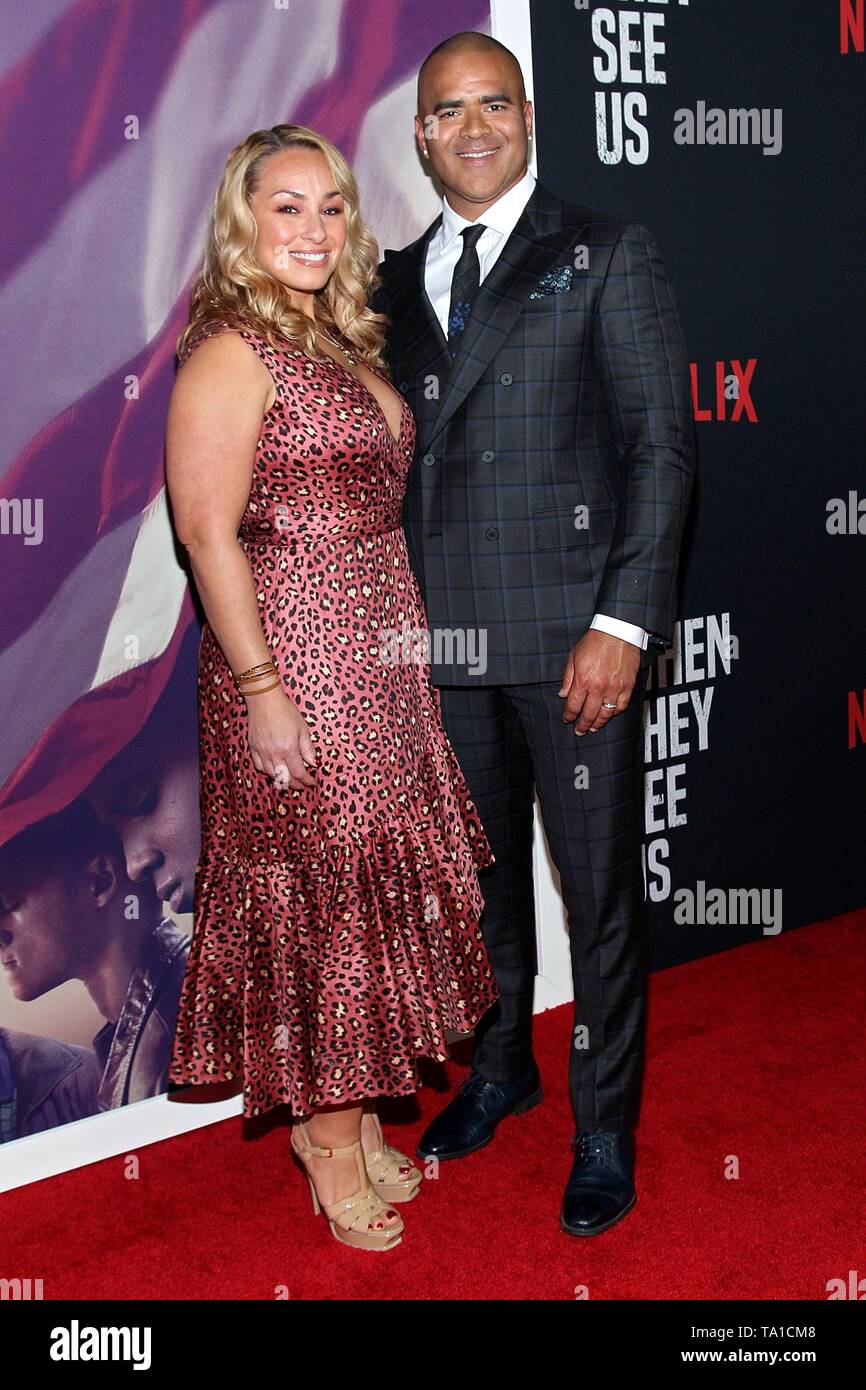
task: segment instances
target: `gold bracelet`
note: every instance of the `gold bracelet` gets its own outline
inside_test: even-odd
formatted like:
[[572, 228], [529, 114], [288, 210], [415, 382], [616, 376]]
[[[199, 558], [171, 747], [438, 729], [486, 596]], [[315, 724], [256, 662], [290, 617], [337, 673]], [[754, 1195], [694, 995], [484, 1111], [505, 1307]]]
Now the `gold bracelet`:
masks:
[[248, 671], [234, 678], [236, 687], [240, 690], [242, 682], [253, 682], [267, 679], [271, 676], [275, 676], [279, 677], [279, 673], [274, 663], [270, 661], [267, 665], [263, 664], [262, 669], [252, 668]]
[[240, 693], [246, 697], [259, 694], [278, 687], [281, 683], [279, 679], [278, 679], [268, 686], [262, 687], [257, 690], [243, 690], [238, 687]]
[[259, 675], [238, 678], [235, 682], [238, 689], [242, 683], [259, 681], [267, 679], [271, 676], [280, 676], [276, 668], [271, 668], [269, 671], [260, 673]]
[[272, 670], [276, 670], [272, 657], [266, 661], [258, 664], [239, 674], [233, 673], [235, 681], [253, 677], [255, 673], [266, 674]]

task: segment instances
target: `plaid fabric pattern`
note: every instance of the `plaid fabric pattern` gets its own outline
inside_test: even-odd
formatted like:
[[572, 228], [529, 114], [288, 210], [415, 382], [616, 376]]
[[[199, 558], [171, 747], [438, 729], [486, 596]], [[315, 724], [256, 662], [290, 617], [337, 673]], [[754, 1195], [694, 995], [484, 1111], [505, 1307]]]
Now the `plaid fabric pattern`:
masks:
[[436, 684], [503, 684], [559, 678], [568, 652], [598, 612], [641, 625], [663, 646], [673, 634], [679, 549], [694, 474], [694, 440], [688, 362], [673, 295], [651, 232], [557, 198], [539, 183], [493, 268], [479, 288], [453, 358], [424, 289], [425, 249], [441, 218], [404, 251], [385, 251], [379, 287], [370, 304], [391, 318], [387, 352], [394, 380], [415, 413], [419, 436], [403, 507], [411, 559], [422, 586], [430, 629], [485, 632], [487, 669], [480, 675], [447, 651], [430, 665]]
[[[647, 668], [642, 664], [629, 707], [598, 732], [579, 739], [562, 719], [563, 700], [557, 696], [558, 682], [491, 687], [442, 686], [439, 690], [443, 721], [496, 857], [496, 864], [478, 872], [485, 905], [480, 925], [502, 995], [476, 1026], [473, 1067], [493, 1082], [516, 1081], [531, 1070], [533, 985], [536, 971], [532, 844], [534, 795], [537, 790], [548, 847], [560, 877], [560, 890], [567, 911], [574, 994], [574, 1040], [568, 1062], [571, 1103], [577, 1129], [613, 1130], [637, 1123], [643, 1067], [646, 1017], [647, 930], [641, 857], [642, 815], [642, 704]], [[587, 768], [587, 786], [575, 787], [575, 765]]]

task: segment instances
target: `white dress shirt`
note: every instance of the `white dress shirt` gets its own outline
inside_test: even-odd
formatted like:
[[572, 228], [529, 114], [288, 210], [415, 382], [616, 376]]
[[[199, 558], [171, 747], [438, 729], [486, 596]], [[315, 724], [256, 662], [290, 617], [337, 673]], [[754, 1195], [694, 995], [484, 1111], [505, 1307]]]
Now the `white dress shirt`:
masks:
[[[463, 250], [462, 230], [474, 223], [453, 210], [447, 199], [442, 197], [442, 224], [428, 244], [425, 268], [425, 290], [446, 338], [451, 295], [451, 285], [455, 268]], [[536, 185], [536, 178], [528, 169], [522, 179], [508, 190], [476, 219], [482, 221], [486, 228], [476, 244], [482, 282], [493, 266], [517, 223]], [[648, 633], [639, 626], [601, 614], [595, 614], [589, 626], [621, 638], [645, 650], [648, 644]]]

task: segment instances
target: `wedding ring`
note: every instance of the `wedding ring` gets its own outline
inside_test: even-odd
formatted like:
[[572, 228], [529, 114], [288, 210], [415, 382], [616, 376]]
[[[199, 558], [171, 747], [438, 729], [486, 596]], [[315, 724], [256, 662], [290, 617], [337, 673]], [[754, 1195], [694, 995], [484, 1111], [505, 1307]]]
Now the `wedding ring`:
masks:
[[616, 709], [616, 702], [612, 703], [606, 702], [602, 702], [602, 707], [608, 709]]

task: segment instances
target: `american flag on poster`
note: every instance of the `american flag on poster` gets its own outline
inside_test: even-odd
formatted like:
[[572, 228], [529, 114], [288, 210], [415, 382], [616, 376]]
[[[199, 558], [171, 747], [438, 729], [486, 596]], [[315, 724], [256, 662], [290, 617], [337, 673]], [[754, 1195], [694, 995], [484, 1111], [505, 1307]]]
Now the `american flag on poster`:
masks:
[[290, 121], [318, 128], [343, 150], [359, 179], [363, 211], [382, 247], [407, 244], [436, 216], [439, 199], [417, 164], [411, 121], [418, 64], [437, 41], [462, 28], [489, 30], [489, 3], [472, 0], [304, 0], [44, 0], [6, 9], [0, 88], [0, 153], [4, 189], [18, 190], [0, 208], [0, 320], [6, 340], [0, 355], [0, 404], [3, 421], [0, 498], [0, 706], [0, 842], [68, 804], [141, 728], [172, 673], [184, 634], [197, 619], [170, 526], [163, 470], [165, 413], [175, 370], [174, 342], [187, 320], [189, 281], [199, 265], [210, 202], [228, 151], [253, 129]]

